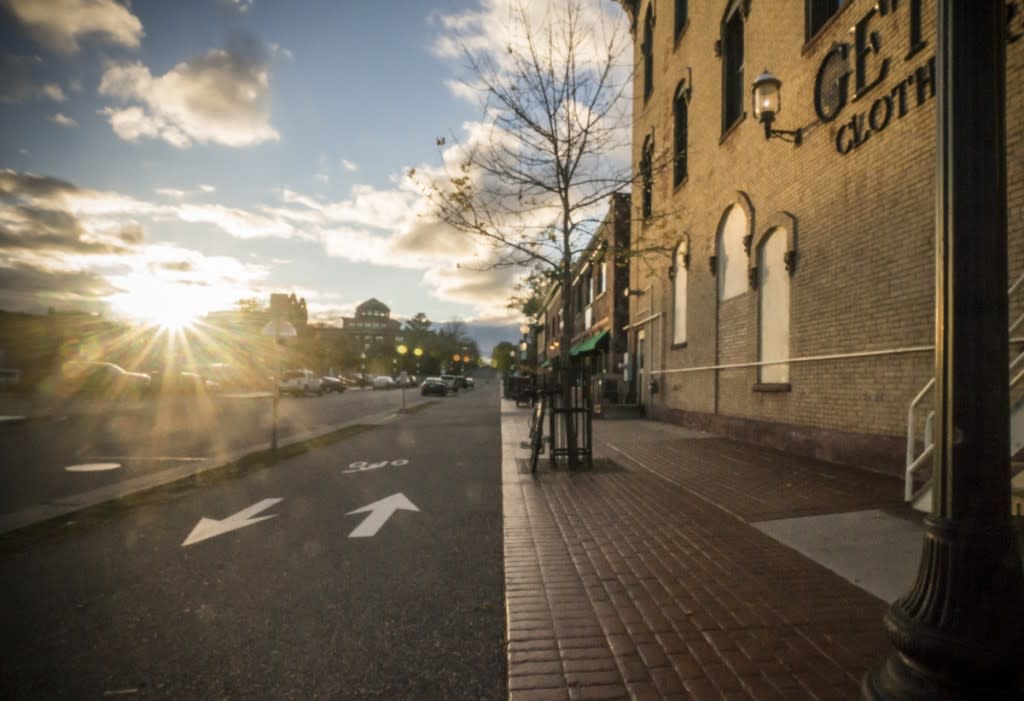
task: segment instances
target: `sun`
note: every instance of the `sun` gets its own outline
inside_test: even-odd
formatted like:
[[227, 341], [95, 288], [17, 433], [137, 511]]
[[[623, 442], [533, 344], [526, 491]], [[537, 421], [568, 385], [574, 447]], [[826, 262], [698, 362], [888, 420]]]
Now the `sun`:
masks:
[[149, 320], [156, 325], [165, 330], [172, 331], [180, 331], [192, 327], [201, 315], [201, 314], [188, 309], [171, 307], [162, 309], [157, 313], [151, 316]]
[[149, 278], [143, 276], [133, 277], [129, 280], [121, 279], [120, 285], [124, 291], [112, 296], [109, 300], [112, 307], [122, 314], [143, 323], [155, 325], [169, 331], [180, 331], [190, 327], [209, 311], [209, 299], [198, 286], [178, 284]]

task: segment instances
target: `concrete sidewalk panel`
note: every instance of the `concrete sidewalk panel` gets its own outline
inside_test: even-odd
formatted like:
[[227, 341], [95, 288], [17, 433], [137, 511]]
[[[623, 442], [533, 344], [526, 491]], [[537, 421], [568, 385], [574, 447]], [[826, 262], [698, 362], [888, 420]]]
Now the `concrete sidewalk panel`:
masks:
[[914, 582], [923, 545], [923, 530], [921, 525], [889, 514], [881, 510], [868, 510], [753, 523], [758, 529], [837, 573], [845, 579], [886, 602], [891, 602], [908, 591]]

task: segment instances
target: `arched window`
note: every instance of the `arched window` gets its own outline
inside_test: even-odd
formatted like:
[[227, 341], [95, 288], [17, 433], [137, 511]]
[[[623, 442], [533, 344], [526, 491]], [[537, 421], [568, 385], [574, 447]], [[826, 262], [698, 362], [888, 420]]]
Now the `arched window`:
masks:
[[[775, 228], [762, 238], [758, 245], [757, 256], [758, 304], [758, 358], [762, 361], [783, 360], [789, 358], [790, 316], [790, 275], [786, 268], [787, 233], [785, 229]], [[759, 371], [760, 383], [789, 383], [789, 364], [779, 364], [760, 366]]]
[[717, 250], [717, 272], [719, 291], [719, 301], [724, 301], [743, 293], [747, 289], [748, 281], [747, 275], [746, 254], [743, 241], [748, 232], [749, 222], [746, 213], [742, 207], [734, 204], [730, 209], [719, 234]]
[[690, 92], [684, 79], [677, 88], [673, 102], [674, 120], [674, 142], [673, 146], [674, 178], [674, 185], [678, 186], [687, 178], [688, 120], [688, 104]]
[[641, 211], [643, 220], [649, 219], [652, 215], [653, 163], [653, 137], [649, 134], [645, 139], [642, 149], [639, 166], [641, 182]]
[[649, 4], [645, 15], [642, 48], [643, 60], [643, 78], [644, 82], [643, 93], [645, 101], [648, 99], [653, 89], [653, 35], [654, 23], [652, 6]]
[[677, 246], [673, 260], [674, 285], [673, 308], [673, 345], [680, 345], [687, 342], [687, 295], [689, 258], [688, 241], [684, 238]]

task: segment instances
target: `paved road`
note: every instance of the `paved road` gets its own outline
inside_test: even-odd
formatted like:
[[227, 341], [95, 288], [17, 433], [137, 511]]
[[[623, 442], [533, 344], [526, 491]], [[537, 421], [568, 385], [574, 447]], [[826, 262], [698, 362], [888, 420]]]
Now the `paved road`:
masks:
[[[0, 515], [39, 504], [58, 503], [80, 493], [176, 465], [211, 458], [222, 458], [244, 448], [270, 441], [271, 403], [268, 396], [245, 397], [184, 398], [164, 401], [138, 402], [108, 411], [55, 412], [46, 418], [22, 423], [0, 423], [0, 481], [5, 486], [0, 492]], [[365, 390], [314, 397], [283, 397], [280, 403], [279, 434], [284, 438], [401, 407], [401, 392]], [[116, 469], [98, 472], [68, 471], [69, 467], [97, 463], [119, 464]], [[409, 390], [406, 399], [411, 403], [421, 399], [417, 391]]]
[[[0, 539], [0, 593], [4, 602], [0, 648], [0, 698], [11, 699], [493, 699], [506, 698], [502, 566], [499, 417], [496, 383], [440, 402], [324, 448], [234, 480], [148, 499], [88, 522], [72, 523], [42, 541]], [[221, 520], [249, 508], [254, 523], [189, 545], [183, 544], [203, 518]], [[419, 511], [401, 510], [384, 520], [354, 510], [400, 493]], [[349, 536], [377, 529], [374, 536]], [[207, 520], [206, 534], [218, 525]]]

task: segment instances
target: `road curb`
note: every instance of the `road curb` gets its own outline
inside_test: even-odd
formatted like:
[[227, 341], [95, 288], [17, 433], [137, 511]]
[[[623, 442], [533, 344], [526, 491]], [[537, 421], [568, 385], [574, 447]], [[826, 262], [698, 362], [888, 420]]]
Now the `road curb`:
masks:
[[[11, 513], [0, 515], [0, 537], [48, 521], [66, 517], [77, 512], [165, 486], [170, 484], [243, 463], [273, 458], [270, 443], [266, 442], [198, 463], [189, 463], [123, 481], [116, 484], [65, 497], [57, 501], [34, 505]], [[356, 427], [374, 427], [384, 425], [402, 416], [397, 410], [389, 410], [316, 430], [302, 433], [279, 440], [278, 453], [286, 453], [288, 449], [323, 438], [335, 433]], [[431, 402], [419, 402], [409, 406], [410, 410]]]

